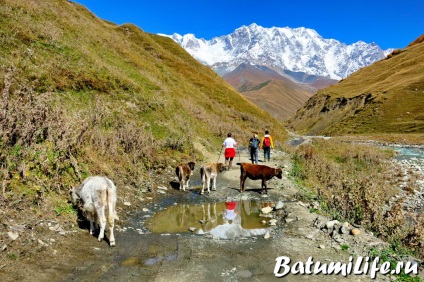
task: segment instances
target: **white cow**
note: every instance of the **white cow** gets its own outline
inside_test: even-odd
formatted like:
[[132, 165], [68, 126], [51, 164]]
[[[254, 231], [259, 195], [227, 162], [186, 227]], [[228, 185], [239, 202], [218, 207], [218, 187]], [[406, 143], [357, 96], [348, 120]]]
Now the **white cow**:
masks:
[[105, 176], [92, 176], [83, 181], [79, 186], [71, 190], [72, 203], [75, 205], [80, 204], [82, 208], [87, 214], [87, 218], [90, 222], [90, 234], [93, 234], [94, 230], [94, 224], [97, 218], [100, 226], [100, 232], [98, 238], [99, 242], [103, 239], [106, 225], [106, 218], [109, 225], [109, 232], [110, 230], [109, 238], [110, 246], [115, 246], [115, 241], [113, 229], [114, 227], [114, 220], [118, 218], [115, 210], [117, 199], [116, 188], [113, 182]]

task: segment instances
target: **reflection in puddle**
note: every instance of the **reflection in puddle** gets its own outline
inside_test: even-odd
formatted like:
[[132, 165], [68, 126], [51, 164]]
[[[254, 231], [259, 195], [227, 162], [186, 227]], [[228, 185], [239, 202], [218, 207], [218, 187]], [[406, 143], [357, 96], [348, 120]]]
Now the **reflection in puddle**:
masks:
[[177, 256], [175, 253], [174, 255], [164, 256], [166, 257], [161, 256], [153, 258], [150, 258], [146, 260], [144, 264], [147, 265], [152, 265], [156, 264], [156, 263], [164, 260], [167, 261], [171, 261], [176, 260]]
[[152, 233], [185, 233], [190, 232], [189, 229], [195, 229], [193, 232], [197, 234], [211, 234], [214, 238], [229, 239], [244, 237], [259, 236], [263, 235], [269, 230], [269, 226], [263, 223], [264, 218], [259, 216], [261, 208], [271, 205], [268, 203], [263, 203], [258, 200], [246, 200], [244, 201], [239, 201], [215, 203], [210, 203], [198, 205], [179, 204], [158, 212], [151, 219], [146, 222], [146, 226]]

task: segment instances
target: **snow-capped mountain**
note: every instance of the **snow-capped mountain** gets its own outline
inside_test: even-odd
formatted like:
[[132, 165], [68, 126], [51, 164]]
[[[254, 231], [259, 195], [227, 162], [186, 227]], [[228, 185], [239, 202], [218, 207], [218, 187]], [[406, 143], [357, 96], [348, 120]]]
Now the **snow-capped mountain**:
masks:
[[237, 29], [232, 34], [212, 38], [211, 40], [199, 39], [192, 34], [181, 35], [177, 34], [170, 36], [195, 58], [202, 63], [212, 68], [221, 76], [233, 70], [242, 63], [266, 66], [282, 74], [286, 70], [327, 77], [338, 80], [346, 77], [357, 70], [383, 58], [394, 49], [383, 50], [375, 43], [367, 43], [360, 41], [349, 46], [334, 39], [325, 39], [314, 30], [302, 27], [298, 28], [280, 27], [265, 28], [253, 23], [248, 26], [243, 26]]

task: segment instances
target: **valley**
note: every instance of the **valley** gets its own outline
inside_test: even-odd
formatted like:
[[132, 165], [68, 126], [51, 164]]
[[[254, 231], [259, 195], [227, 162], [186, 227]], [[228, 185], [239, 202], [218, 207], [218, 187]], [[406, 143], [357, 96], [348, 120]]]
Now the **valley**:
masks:
[[[370, 249], [383, 249], [387, 247], [387, 243], [376, 238], [368, 231], [361, 229], [360, 234], [355, 236], [348, 233], [332, 236], [324, 226], [331, 218], [310, 212], [312, 203], [302, 202], [298, 198], [299, 189], [290, 176], [291, 163], [287, 154], [276, 150], [272, 153], [272, 163], [284, 168], [284, 176], [282, 180], [275, 179], [270, 181], [269, 195], [260, 195], [257, 188], [260, 182], [248, 180], [246, 192], [239, 194], [239, 171], [238, 166], [229, 171], [224, 171], [219, 177], [217, 190], [208, 195], [198, 195], [198, 188], [200, 184], [197, 170], [192, 181], [192, 187], [189, 191], [183, 192], [169, 186], [173, 181], [172, 170], [164, 171], [158, 179], [158, 183], [152, 191], [144, 195], [142, 208], [119, 204], [119, 215], [127, 214], [126, 219], [118, 223], [116, 235], [117, 245], [113, 248], [109, 247], [106, 242], [99, 242], [84, 229], [72, 228], [63, 230], [64, 236], [50, 229], [36, 236], [44, 242], [42, 250], [22, 261], [11, 262], [1, 267], [0, 276], [2, 281], [30, 280], [45, 281], [91, 281], [95, 280], [108, 281], [139, 281], [143, 279], [159, 281], [215, 280], [226, 281], [238, 281], [249, 280], [272, 281], [277, 280], [274, 273], [277, 257], [288, 256], [292, 262], [301, 261], [306, 262], [310, 256], [314, 261], [347, 263], [350, 256], [368, 256]], [[172, 207], [193, 205], [202, 208], [197, 212], [188, 210], [180, 215], [192, 219], [190, 226], [220, 218], [222, 210], [214, 211], [213, 207], [225, 201], [234, 201], [240, 206], [235, 209], [239, 212], [250, 211], [255, 207], [251, 202], [273, 204], [284, 203], [277, 209], [268, 214], [276, 220], [276, 227], [260, 223], [267, 229], [268, 237], [263, 235], [238, 236], [221, 239], [206, 230], [204, 234], [187, 230], [174, 232], [165, 230], [158, 234], [152, 233], [146, 225], [147, 220], [154, 219], [155, 215]], [[333, 281], [341, 275], [289, 275], [285, 278], [300, 281]], [[343, 278], [349, 281], [370, 281], [370, 272], [363, 275], [349, 275]], [[378, 274], [376, 281], [387, 281], [391, 276]], [[248, 161], [246, 151], [242, 151], [238, 161]], [[270, 217], [263, 217], [267, 222]]]
[[[232, 42], [249, 42], [263, 53], [265, 61], [245, 60], [258, 54], [250, 49], [234, 61], [202, 64], [170, 37], [145, 32], [131, 22], [120, 25], [101, 19], [78, 3], [61, 0], [0, 0], [0, 184], [0, 281], [170, 281], [269, 281], [276, 280], [274, 271], [277, 258], [288, 257], [293, 261], [349, 262], [350, 258], [369, 257], [393, 262], [410, 261], [418, 268], [421, 278], [424, 257], [423, 164], [420, 151], [424, 142], [423, 94], [424, 46], [422, 36], [405, 48], [387, 54], [374, 44], [356, 43], [348, 47], [356, 50], [354, 57], [341, 42], [324, 40], [312, 29], [271, 29], [291, 50], [307, 38], [306, 53], [295, 52], [272, 63], [269, 45], [259, 42], [270, 31], [255, 25], [241, 27], [236, 34], [252, 34], [256, 36], [235, 38]], [[269, 180], [269, 195], [259, 194], [260, 181], [247, 181], [247, 192], [239, 193], [240, 170], [237, 166], [218, 175], [218, 190], [200, 196], [199, 164], [224, 160], [220, 144], [229, 131], [239, 143], [235, 162], [249, 162], [247, 147], [252, 134], [260, 135], [268, 129], [276, 143], [269, 166], [283, 169], [283, 178]], [[91, 175], [106, 175], [118, 186], [116, 248], [89, 235], [84, 217], [69, 201], [69, 190]], [[179, 191], [176, 185], [175, 165], [194, 160], [197, 165], [189, 191]], [[340, 275], [290, 275], [287, 280], [339, 281]], [[234, 204], [237, 217], [225, 221], [226, 202]], [[369, 281], [370, 274], [346, 276], [347, 281]], [[378, 275], [378, 282], [405, 278], [401, 275]], [[412, 148], [418, 148], [418, 156], [404, 156]], [[288, 40], [286, 31], [297, 36]], [[331, 61], [321, 57], [325, 52]]]

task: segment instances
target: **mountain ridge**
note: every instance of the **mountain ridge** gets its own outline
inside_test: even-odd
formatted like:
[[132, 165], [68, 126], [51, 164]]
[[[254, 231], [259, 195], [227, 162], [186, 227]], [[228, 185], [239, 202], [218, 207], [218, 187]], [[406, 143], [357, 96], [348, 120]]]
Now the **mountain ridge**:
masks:
[[374, 134], [399, 133], [424, 133], [424, 127], [423, 101], [424, 95], [424, 44], [422, 39], [418, 39], [402, 50], [396, 50], [385, 59], [363, 68], [337, 84], [321, 90], [307, 101], [305, 105], [297, 111], [295, 115], [289, 119], [288, 126], [293, 130], [310, 135]]
[[188, 51], [191, 55], [204, 64], [209, 66], [222, 76], [226, 73], [233, 70], [242, 63], [248, 63], [266, 66], [282, 74], [286, 70], [305, 73], [340, 80], [363, 67], [384, 58], [394, 49], [383, 50], [375, 43], [366, 43], [362, 41], [347, 45], [334, 39], [325, 39], [314, 30], [303, 27], [295, 28], [281, 27], [264, 28], [254, 23], [248, 26], [243, 26], [234, 30], [231, 34], [215, 37], [210, 40], [198, 39], [192, 34], [180, 35], [175, 33], [171, 35], [161, 35], [170, 37]]

